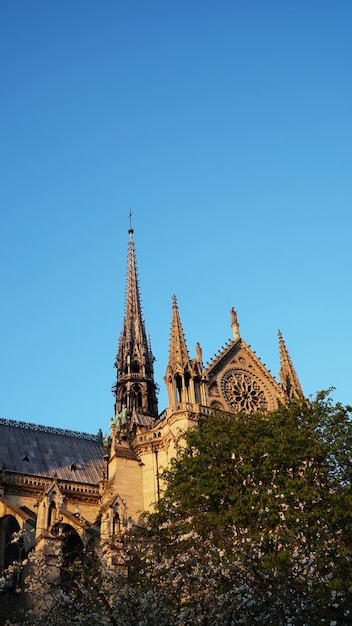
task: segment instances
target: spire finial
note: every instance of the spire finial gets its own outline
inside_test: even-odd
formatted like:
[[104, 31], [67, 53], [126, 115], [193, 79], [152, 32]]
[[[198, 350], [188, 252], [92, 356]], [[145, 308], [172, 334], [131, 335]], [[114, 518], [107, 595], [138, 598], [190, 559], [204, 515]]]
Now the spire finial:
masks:
[[129, 217], [130, 227], [128, 231], [130, 235], [132, 235], [134, 231], [132, 227], [132, 216], [133, 214], [132, 209], [133, 208], [129, 207]]

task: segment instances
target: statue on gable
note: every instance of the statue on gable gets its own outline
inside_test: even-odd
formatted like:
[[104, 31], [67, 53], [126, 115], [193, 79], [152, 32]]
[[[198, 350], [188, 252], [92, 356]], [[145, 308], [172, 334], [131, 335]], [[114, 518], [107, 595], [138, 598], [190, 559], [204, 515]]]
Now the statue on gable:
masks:
[[234, 308], [233, 306], [231, 309], [231, 324], [233, 332], [234, 340], [238, 340], [240, 337], [238, 320], [237, 313]]
[[127, 419], [127, 409], [125, 405], [123, 405], [122, 408], [122, 410], [120, 414], [121, 418], [121, 425], [124, 426], [126, 425]]
[[201, 366], [203, 362], [202, 359], [202, 349], [198, 341], [196, 344], [196, 358], [199, 364], [200, 362]]

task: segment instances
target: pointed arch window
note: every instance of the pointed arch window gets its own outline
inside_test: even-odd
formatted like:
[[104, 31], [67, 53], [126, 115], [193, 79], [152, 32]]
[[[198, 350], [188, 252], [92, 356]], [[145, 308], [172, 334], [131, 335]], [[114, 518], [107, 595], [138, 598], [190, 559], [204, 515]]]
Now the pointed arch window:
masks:
[[69, 589], [75, 586], [80, 574], [80, 566], [82, 562], [84, 549], [82, 541], [76, 530], [69, 524], [57, 524], [52, 528], [52, 533], [61, 538], [62, 554], [62, 563], [60, 569], [60, 581], [62, 589]]
[[142, 394], [141, 387], [138, 385], [133, 385], [133, 386], [131, 390], [131, 402], [132, 408], [137, 409], [143, 408], [142, 407]]
[[194, 388], [195, 402], [199, 404], [201, 400], [200, 387], [200, 382], [199, 377], [196, 377], [194, 380]]
[[114, 536], [120, 533], [121, 529], [120, 517], [117, 511], [116, 511], [113, 516], [112, 521], [112, 536]]
[[24, 548], [23, 538], [21, 537], [16, 541], [13, 540], [14, 534], [20, 532], [20, 527], [16, 518], [11, 515], [5, 515], [0, 521], [0, 546], [1, 550], [0, 557], [0, 569], [7, 569], [13, 562], [23, 560]]
[[176, 384], [177, 400], [177, 402], [181, 402], [182, 400], [182, 385], [183, 387], [182, 381], [182, 377], [178, 374], [176, 374], [175, 380]]
[[55, 501], [52, 501], [50, 504], [48, 511], [48, 528], [49, 528], [55, 523], [56, 519], [56, 513], [57, 513]]
[[121, 411], [123, 406], [127, 406], [127, 391], [126, 387], [123, 387], [121, 394], [121, 405], [120, 409]]

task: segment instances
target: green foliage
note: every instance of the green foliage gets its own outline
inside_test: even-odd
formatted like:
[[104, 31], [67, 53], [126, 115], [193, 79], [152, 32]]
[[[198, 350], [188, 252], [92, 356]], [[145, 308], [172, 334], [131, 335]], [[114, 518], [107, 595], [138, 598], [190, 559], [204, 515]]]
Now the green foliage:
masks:
[[185, 434], [186, 445], [164, 474], [165, 490], [153, 513], [145, 515], [145, 527], [137, 533], [127, 534], [119, 544], [111, 547], [115, 565], [111, 565], [97, 544], [86, 545], [80, 563], [70, 563], [70, 572], [63, 572], [55, 581], [45, 582], [45, 564], [39, 555], [33, 555], [34, 574], [29, 577], [29, 593], [39, 601], [42, 611], [24, 615], [23, 625], [39, 624], [55, 626], [77, 624], [90, 626], [96, 624], [142, 626], [233, 626], [244, 625], [293, 626], [314, 625], [344, 626], [352, 623], [352, 450], [351, 408], [333, 404], [328, 394], [322, 393], [312, 402], [293, 403], [272, 413], [250, 415], [217, 412], [200, 420], [197, 426]]
[[352, 506], [351, 473], [352, 426], [350, 419], [351, 408], [333, 404], [327, 393], [322, 393], [311, 403], [293, 403], [269, 414], [235, 415], [219, 412], [202, 419], [197, 427], [185, 434], [187, 446], [164, 475], [166, 489], [153, 514], [146, 516], [149, 535], [160, 538], [162, 549], [171, 557], [209, 541], [214, 548], [225, 549], [230, 567], [235, 563], [246, 575], [238, 580], [256, 600], [264, 614], [264, 606], [272, 604], [271, 623], [282, 623], [275, 612], [279, 606], [283, 616], [291, 614], [292, 624], [319, 623], [318, 614], [324, 621], [330, 613], [332, 622], [338, 617], [338, 624], [350, 623], [345, 614], [352, 600], [351, 523]]
[[175, 523], [177, 532], [191, 527], [201, 534], [213, 526], [224, 533], [235, 525], [248, 528], [252, 533], [263, 527], [274, 528], [279, 524], [282, 517], [282, 493], [287, 507], [286, 518], [318, 518], [317, 509], [325, 507], [326, 498], [330, 498], [327, 487], [347, 496], [351, 485], [351, 461], [350, 456], [352, 431], [347, 408], [334, 407], [321, 396], [311, 405], [304, 403], [294, 404], [269, 414], [235, 415], [218, 412], [201, 420], [198, 427], [185, 433], [186, 447], [163, 475], [167, 487], [154, 515], [149, 516], [149, 523], [160, 528], [166, 520], [170, 531], [170, 522]]

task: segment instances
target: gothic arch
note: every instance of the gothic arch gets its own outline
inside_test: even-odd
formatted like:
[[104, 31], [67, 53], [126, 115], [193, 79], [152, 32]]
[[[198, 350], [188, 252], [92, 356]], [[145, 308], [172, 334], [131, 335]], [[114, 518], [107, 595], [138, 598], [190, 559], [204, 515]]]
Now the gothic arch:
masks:
[[139, 410], [142, 408], [142, 391], [140, 385], [136, 384], [134, 384], [131, 389], [131, 395], [130, 393], [132, 409]]
[[11, 516], [16, 519], [20, 529], [22, 527], [29, 517], [29, 515], [17, 507], [8, 502], [5, 498], [0, 498], [0, 519], [7, 516]]
[[0, 519], [0, 569], [5, 569], [7, 568], [16, 561], [22, 561], [24, 554], [24, 544], [23, 537], [19, 537], [17, 541], [13, 541], [13, 537], [15, 533], [20, 533], [21, 527], [18, 521], [14, 515], [10, 515], [8, 514]]
[[[60, 567], [61, 588], [69, 588], [74, 585], [83, 559], [84, 546], [80, 536], [72, 525], [64, 523], [57, 523], [52, 529], [52, 534], [56, 536], [61, 540], [62, 558], [62, 563]], [[74, 565], [78, 565], [77, 569]]]

